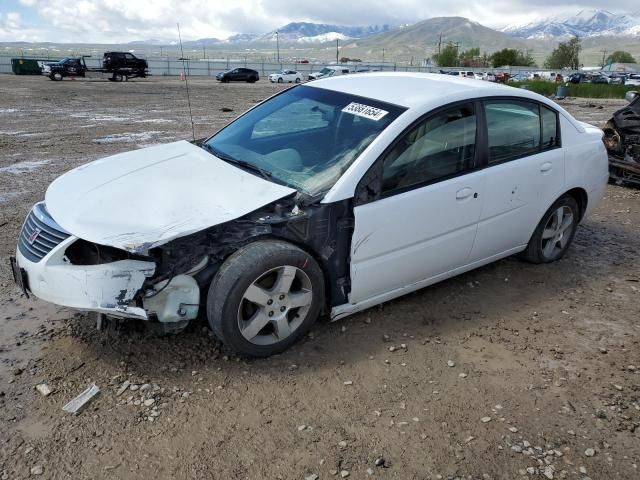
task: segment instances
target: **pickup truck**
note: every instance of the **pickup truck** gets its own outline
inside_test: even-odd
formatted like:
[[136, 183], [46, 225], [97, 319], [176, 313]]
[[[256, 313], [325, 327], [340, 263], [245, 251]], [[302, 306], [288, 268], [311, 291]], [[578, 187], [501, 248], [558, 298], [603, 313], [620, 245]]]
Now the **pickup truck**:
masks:
[[58, 62], [48, 63], [43, 66], [43, 74], [48, 76], [52, 81], [59, 81], [66, 77], [85, 77], [88, 72], [106, 73], [111, 74], [108, 80], [115, 81], [125, 81], [129, 79], [138, 77], [145, 78], [148, 74], [148, 65], [146, 60], [137, 58], [132, 54], [128, 52], [105, 52], [103, 56], [102, 64], [101, 68], [88, 68], [84, 59], [88, 56], [76, 57], [68, 57]]

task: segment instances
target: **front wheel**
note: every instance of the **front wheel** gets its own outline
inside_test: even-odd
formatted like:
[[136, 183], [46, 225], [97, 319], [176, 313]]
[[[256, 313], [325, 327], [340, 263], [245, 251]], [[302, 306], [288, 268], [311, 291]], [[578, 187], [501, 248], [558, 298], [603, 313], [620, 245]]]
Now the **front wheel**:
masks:
[[556, 201], [544, 215], [531, 238], [526, 250], [521, 255], [525, 260], [536, 264], [553, 262], [563, 257], [572, 242], [578, 225], [580, 212], [576, 201], [571, 195], [565, 195]]
[[283, 78], [279, 77], [281, 78], [278, 78], [277, 82], [279, 83], [283, 83]]
[[53, 72], [55, 73], [51, 74], [50, 78], [55, 81], [60, 81], [64, 78], [63, 77], [62, 73], [58, 72]]
[[324, 279], [322, 271], [313, 257], [294, 245], [282, 241], [267, 240], [251, 243], [239, 249], [226, 260], [212, 281], [207, 298], [207, 316], [212, 330], [223, 343], [240, 354], [255, 357], [265, 357], [282, 352], [299, 340], [317, 319], [324, 301]]
[[295, 83], [298, 84], [302, 81], [301, 80], [298, 76], [298, 78], [296, 78]]

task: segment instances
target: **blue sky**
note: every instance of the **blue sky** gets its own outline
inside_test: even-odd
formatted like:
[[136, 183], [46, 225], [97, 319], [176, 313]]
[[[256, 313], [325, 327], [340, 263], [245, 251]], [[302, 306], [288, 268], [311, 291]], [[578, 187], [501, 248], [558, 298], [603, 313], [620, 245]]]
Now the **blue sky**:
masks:
[[613, 8], [617, 11], [640, 11], [637, 0], [616, 0], [615, 5], [608, 5], [599, 0], [566, 1], [562, 0], [493, 0], [489, 2], [481, 0], [303, 0], [0, 0], [0, 41], [37, 41], [104, 43], [121, 43], [133, 40], [160, 39], [175, 39], [176, 22], [180, 22], [184, 39], [192, 39], [216, 37], [223, 38], [236, 33], [265, 33], [292, 21], [305, 21], [351, 25], [390, 24], [412, 23], [435, 16], [463, 16], [492, 27], [529, 22], [536, 18], [565, 14], [575, 14], [582, 8]]

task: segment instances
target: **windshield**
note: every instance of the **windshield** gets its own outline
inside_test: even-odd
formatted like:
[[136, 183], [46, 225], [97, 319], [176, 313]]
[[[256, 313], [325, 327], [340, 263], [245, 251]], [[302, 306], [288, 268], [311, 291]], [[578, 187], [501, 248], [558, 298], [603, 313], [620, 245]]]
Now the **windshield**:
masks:
[[321, 69], [319, 73], [324, 74], [322, 75], [327, 75], [333, 72], [333, 70], [325, 67], [326, 68]]
[[300, 86], [289, 89], [252, 109], [205, 142], [205, 147], [225, 160], [245, 163], [269, 174], [269, 178], [314, 196], [331, 188], [349, 166], [376, 137], [403, 112], [404, 108], [370, 99], [319, 88]]

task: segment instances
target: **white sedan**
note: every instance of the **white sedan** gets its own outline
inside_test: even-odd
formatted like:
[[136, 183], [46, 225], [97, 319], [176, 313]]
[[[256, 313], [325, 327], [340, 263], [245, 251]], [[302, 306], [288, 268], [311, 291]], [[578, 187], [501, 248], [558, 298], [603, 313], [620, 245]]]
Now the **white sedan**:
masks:
[[303, 81], [303, 77], [302, 73], [296, 71], [290, 70], [282, 70], [282, 71], [275, 73], [269, 75], [269, 79], [271, 83], [300, 83]]
[[181, 141], [115, 155], [72, 170], [53, 182], [25, 220], [12, 266], [16, 282], [24, 291], [51, 302], [112, 317], [143, 319], [178, 330], [204, 310], [213, 331], [228, 347], [248, 356], [266, 356], [281, 352], [301, 338], [322, 312], [335, 320], [516, 253], [530, 263], [551, 263], [566, 254], [579, 223], [595, 209], [605, 192], [609, 167], [600, 129], [578, 121], [553, 101], [527, 90], [439, 75], [411, 73], [373, 73], [335, 77], [291, 88], [259, 104], [201, 144]]

